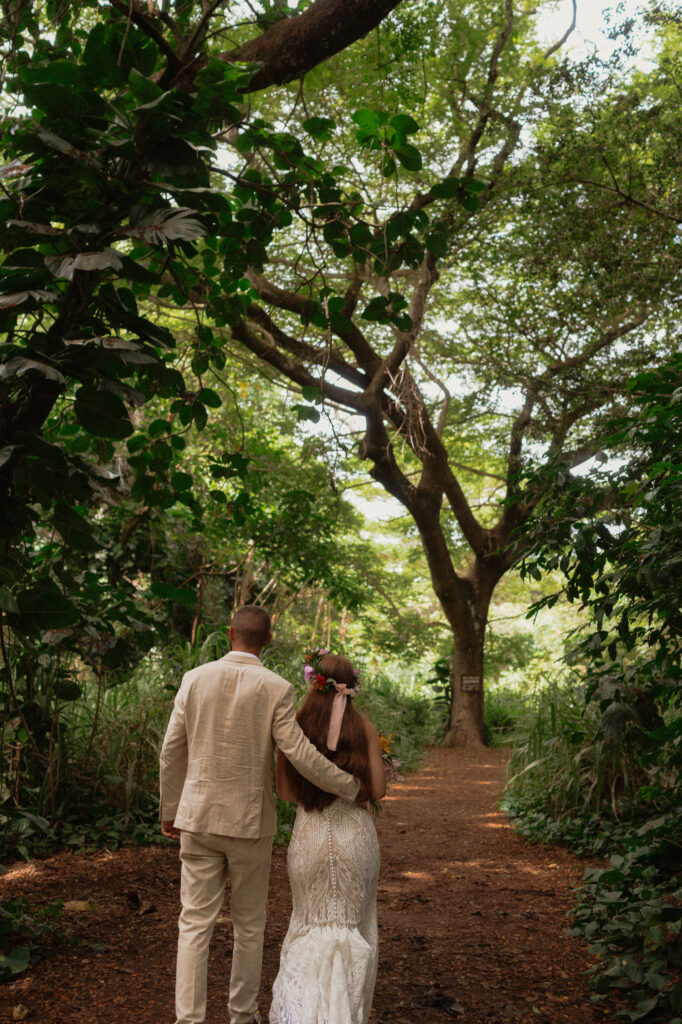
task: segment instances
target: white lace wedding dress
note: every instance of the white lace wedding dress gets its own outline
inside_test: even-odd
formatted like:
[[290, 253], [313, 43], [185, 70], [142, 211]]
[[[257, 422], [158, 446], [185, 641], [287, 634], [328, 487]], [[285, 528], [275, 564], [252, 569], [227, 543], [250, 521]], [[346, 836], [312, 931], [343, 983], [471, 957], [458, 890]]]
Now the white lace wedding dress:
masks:
[[377, 933], [376, 892], [379, 869], [379, 849], [373, 821], [369, 811], [337, 799], [322, 812], [308, 812], [299, 806], [288, 852], [288, 869], [293, 899], [293, 910], [288, 931], [282, 947], [279, 973], [273, 987], [270, 1024], [367, 1024], [373, 997], [377, 968]]

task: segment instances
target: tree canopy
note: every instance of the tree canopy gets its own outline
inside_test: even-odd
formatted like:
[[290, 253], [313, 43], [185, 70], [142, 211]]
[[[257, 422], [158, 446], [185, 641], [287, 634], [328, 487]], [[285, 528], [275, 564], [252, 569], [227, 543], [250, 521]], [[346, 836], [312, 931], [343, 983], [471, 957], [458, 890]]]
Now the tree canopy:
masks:
[[[301, 390], [295, 415], [315, 423], [322, 404], [352, 413], [360, 433], [350, 438], [376, 480], [405, 506], [419, 531], [434, 589], [454, 638], [452, 739], [469, 742], [482, 735], [483, 636], [492, 592], [517, 556], [516, 533], [534, 507], [521, 469], [559, 456], [575, 465], [600, 449], [603, 418], [628, 399], [627, 380], [673, 348], [679, 279], [677, 144], [678, 130], [676, 23], [663, 17], [653, 70], [632, 72], [591, 59], [577, 65], [559, 56], [572, 26], [549, 47], [535, 39], [535, 8], [505, 3], [364, 3], [353, 16], [335, 0], [298, 6], [260, 5], [246, 22], [240, 4], [4, 4], [5, 85], [0, 326], [3, 330], [0, 433], [0, 497], [4, 540], [0, 600], [14, 632], [28, 644], [68, 645], [80, 622], [111, 666], [126, 655], [127, 638], [150, 636], [136, 597], [149, 570], [132, 540], [140, 526], [183, 506], [198, 532], [207, 507], [239, 526], [249, 504], [249, 453], [235, 433], [209, 450], [199, 479], [186, 455], [190, 432], [205, 430], [231, 392], [225, 368], [244, 359]], [[176, 597], [182, 581], [156, 580], [157, 596]], [[118, 517], [118, 542], [101, 525]], [[231, 493], [207, 480], [230, 480]]]

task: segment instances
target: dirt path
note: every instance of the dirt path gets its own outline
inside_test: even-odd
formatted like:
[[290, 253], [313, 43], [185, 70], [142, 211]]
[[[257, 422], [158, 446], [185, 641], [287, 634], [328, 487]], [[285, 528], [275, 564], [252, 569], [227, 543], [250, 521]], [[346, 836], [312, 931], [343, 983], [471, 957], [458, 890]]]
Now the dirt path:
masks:
[[[431, 1024], [455, 1020], [470, 1024], [592, 1024], [610, 1019], [591, 1005], [583, 972], [590, 962], [584, 946], [565, 935], [572, 886], [579, 880], [583, 866], [565, 851], [531, 844], [514, 834], [496, 808], [505, 768], [497, 751], [476, 756], [438, 749], [429, 751], [421, 769], [392, 787], [377, 824], [383, 860], [379, 888], [380, 966], [371, 1024]], [[74, 946], [60, 945], [16, 981], [0, 987], [0, 1021], [12, 1021], [12, 1008], [20, 1004], [28, 1008], [27, 1024], [172, 1024], [174, 960], [178, 903], [179, 864], [176, 849], [150, 848], [84, 856], [62, 853], [46, 861], [17, 867], [0, 879], [0, 900], [26, 896], [33, 909], [58, 898], [90, 902], [91, 910], [65, 910], [61, 918]], [[286, 850], [274, 851], [260, 1010], [265, 1012], [290, 909], [286, 870]], [[208, 1024], [228, 1024], [225, 992], [231, 940], [227, 904], [211, 945]]]

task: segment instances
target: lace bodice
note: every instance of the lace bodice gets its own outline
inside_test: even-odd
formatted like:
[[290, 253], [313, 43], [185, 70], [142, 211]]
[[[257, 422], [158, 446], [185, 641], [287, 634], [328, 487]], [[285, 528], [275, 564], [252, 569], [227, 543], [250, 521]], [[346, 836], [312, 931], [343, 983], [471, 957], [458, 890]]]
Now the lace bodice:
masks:
[[288, 868], [293, 900], [293, 910], [289, 929], [282, 948], [280, 971], [274, 985], [270, 1024], [366, 1024], [370, 1012], [376, 975], [377, 953], [376, 892], [379, 867], [379, 849], [371, 814], [360, 807], [338, 800], [321, 812], [308, 812], [299, 807], [288, 853]]
[[374, 900], [379, 866], [378, 845], [372, 820], [368, 812], [360, 807], [338, 800], [321, 812], [298, 811], [288, 854], [288, 867], [295, 915], [300, 925], [341, 924], [350, 927], [359, 927], [367, 912], [368, 904]]

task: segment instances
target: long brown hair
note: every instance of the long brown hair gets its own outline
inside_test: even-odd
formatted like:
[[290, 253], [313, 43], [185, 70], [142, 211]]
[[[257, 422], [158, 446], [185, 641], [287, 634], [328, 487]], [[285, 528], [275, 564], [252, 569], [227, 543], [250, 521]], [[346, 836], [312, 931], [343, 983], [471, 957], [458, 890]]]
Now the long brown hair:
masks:
[[[370, 776], [367, 738], [362, 718], [352, 705], [352, 698], [347, 698], [336, 752], [329, 750], [326, 744], [332, 707], [336, 691], [333, 687], [325, 693], [312, 689], [296, 716], [305, 735], [327, 758], [352, 775], [369, 788]], [[284, 771], [297, 801], [308, 811], [321, 811], [336, 799], [334, 795], [324, 792], [304, 777], [285, 759]], [[355, 685], [355, 676], [350, 662], [341, 656], [325, 655], [320, 660], [320, 668], [323, 674], [351, 687]]]

